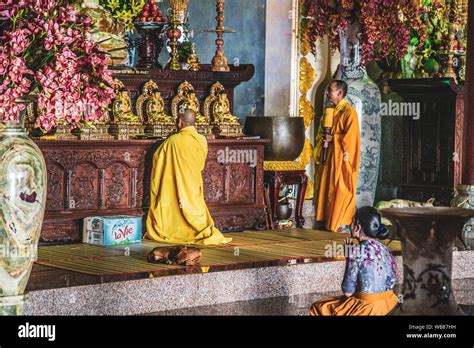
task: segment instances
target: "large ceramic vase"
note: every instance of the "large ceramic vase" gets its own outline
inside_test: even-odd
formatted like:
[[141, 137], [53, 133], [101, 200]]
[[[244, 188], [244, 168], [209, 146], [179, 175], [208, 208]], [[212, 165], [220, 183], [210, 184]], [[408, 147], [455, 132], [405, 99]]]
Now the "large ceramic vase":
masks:
[[348, 92], [346, 99], [357, 111], [360, 128], [361, 141], [360, 146], [360, 164], [357, 190], [356, 203], [358, 208], [365, 206], [373, 206], [377, 184], [380, 157], [381, 143], [381, 118], [380, 114], [381, 104], [381, 94], [379, 89], [375, 82], [371, 80], [367, 73], [365, 68], [361, 65], [360, 52], [360, 48], [358, 36], [358, 23], [349, 25], [347, 29], [340, 32], [341, 45], [340, 47], [341, 59], [338, 70], [335, 76], [336, 79], [344, 80], [348, 85]]
[[37, 250], [44, 214], [46, 200], [47, 178], [46, 166], [42, 153], [35, 143], [29, 138], [24, 126], [24, 111], [19, 124], [10, 122], [0, 125], [0, 211], [1, 216], [0, 233], [0, 315], [23, 315], [24, 292], [33, 264], [37, 256]]
[[390, 314], [395, 315], [463, 315], [454, 297], [452, 285], [452, 262], [454, 241], [462, 232], [462, 228], [467, 221], [474, 216], [474, 210], [442, 207], [424, 207], [417, 208], [381, 209], [382, 215], [390, 220], [401, 240], [403, 263], [403, 285], [398, 307]]

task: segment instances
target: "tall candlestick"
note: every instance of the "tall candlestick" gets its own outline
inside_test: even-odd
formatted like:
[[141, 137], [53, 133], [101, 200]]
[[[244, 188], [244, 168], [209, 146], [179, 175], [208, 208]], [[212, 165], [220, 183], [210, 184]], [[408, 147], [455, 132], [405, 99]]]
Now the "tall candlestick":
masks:
[[188, 0], [170, 0], [171, 15], [169, 21], [169, 28], [167, 34], [169, 41], [168, 45], [169, 45], [171, 49], [171, 54], [170, 52], [171, 59], [168, 67], [172, 70], [180, 70], [181, 66], [178, 57], [178, 48], [179, 44], [178, 41], [182, 34], [181, 29], [180, 31], [179, 26], [185, 24], [183, 21], [188, 8]]
[[225, 10], [225, 0], [216, 0], [216, 9], [217, 15], [216, 19], [217, 23], [216, 29], [206, 30], [208, 32], [215, 32], [217, 35], [216, 45], [217, 47], [216, 53], [212, 60], [212, 71], [231, 71], [228, 65], [228, 61], [224, 53], [223, 46], [224, 46], [223, 33], [231, 33], [236, 31], [230, 30], [226, 30], [224, 26], [225, 18], [224, 14]]

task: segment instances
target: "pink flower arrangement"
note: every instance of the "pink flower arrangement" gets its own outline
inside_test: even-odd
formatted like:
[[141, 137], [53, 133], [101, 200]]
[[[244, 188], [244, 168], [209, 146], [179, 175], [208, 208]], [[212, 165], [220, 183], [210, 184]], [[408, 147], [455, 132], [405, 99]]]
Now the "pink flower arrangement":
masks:
[[346, 29], [348, 25], [356, 21], [359, 25], [362, 49], [361, 55], [364, 66], [372, 60], [386, 58], [392, 55], [400, 59], [406, 54], [408, 43], [410, 39], [410, 30], [417, 30], [424, 37], [424, 29], [418, 15], [419, 6], [416, 0], [303, 0], [303, 15], [309, 22], [306, 27], [311, 42], [313, 55], [316, 55], [316, 42], [318, 38], [324, 38], [327, 34], [332, 51], [339, 47], [339, 31]]
[[114, 96], [112, 85], [112, 74], [106, 65], [107, 54], [101, 51], [90, 38], [87, 30], [90, 25], [90, 18], [77, 18], [75, 10], [70, 5], [70, 1], [60, 0], [0, 0], [0, 119], [18, 122], [20, 111], [26, 107], [23, 103], [17, 103], [17, 99], [23, 98], [34, 93], [38, 99], [38, 109], [37, 126], [46, 131], [53, 129], [62, 121], [74, 127], [80, 127], [86, 122], [103, 119]]

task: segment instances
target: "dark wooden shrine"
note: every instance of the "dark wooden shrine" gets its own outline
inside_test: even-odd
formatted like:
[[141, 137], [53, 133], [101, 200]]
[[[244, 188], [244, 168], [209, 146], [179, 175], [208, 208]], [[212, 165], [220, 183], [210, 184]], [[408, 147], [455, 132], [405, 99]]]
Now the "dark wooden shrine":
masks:
[[420, 103], [420, 119], [416, 120], [410, 117], [403, 117], [404, 138], [403, 143], [403, 157], [399, 163], [404, 163], [404, 180], [401, 184], [398, 196], [401, 198], [419, 201], [425, 201], [433, 196], [436, 200], [436, 204], [449, 205], [453, 195], [453, 188], [461, 182], [464, 134], [463, 136], [464, 114], [464, 84], [457, 84], [454, 79], [410, 79], [390, 80], [389, 85], [391, 90], [397, 93], [407, 102], [413, 102]]
[[[46, 211], [41, 238], [43, 242], [81, 241], [82, 237], [82, 220], [88, 216], [121, 215], [143, 215], [147, 213], [150, 200], [149, 193], [152, 159], [153, 154], [161, 142], [153, 140], [105, 141], [54, 141], [38, 140], [37, 143], [44, 154], [48, 171], [48, 190]], [[209, 152], [203, 176], [205, 199], [217, 226], [225, 231], [248, 229], [264, 221], [263, 181], [264, 177], [263, 167], [264, 145], [268, 140], [217, 139], [209, 141]], [[206, 98], [212, 85], [218, 81], [225, 87], [232, 107], [234, 88], [242, 82], [250, 79], [254, 73], [254, 65], [243, 65], [232, 67], [230, 72], [212, 72], [209, 66], [203, 65], [201, 71], [141, 70], [122, 72], [116, 71], [114, 75], [122, 81], [131, 93], [132, 99], [136, 100], [144, 84], [151, 78], [157, 83], [169, 113], [172, 99], [181, 83], [186, 80], [194, 86], [198, 98], [202, 101]], [[250, 163], [218, 163], [218, 151], [227, 149], [250, 150], [257, 152], [257, 166], [253, 167]]]

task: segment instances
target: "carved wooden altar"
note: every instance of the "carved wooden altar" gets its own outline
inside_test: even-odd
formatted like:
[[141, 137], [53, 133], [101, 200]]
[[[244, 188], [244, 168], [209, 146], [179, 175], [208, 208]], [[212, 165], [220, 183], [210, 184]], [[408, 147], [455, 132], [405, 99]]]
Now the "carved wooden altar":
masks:
[[[81, 237], [82, 219], [87, 216], [106, 215], [142, 215], [148, 212], [149, 204], [149, 192], [152, 157], [160, 142], [145, 140], [121, 141], [110, 140], [102, 141], [42, 141], [36, 141], [45, 156], [48, 172], [48, 185], [46, 213], [41, 238], [43, 242], [79, 241]], [[203, 173], [204, 195], [210, 211], [218, 227], [225, 231], [239, 230], [252, 228], [255, 223], [264, 221], [263, 182], [263, 166], [264, 144], [269, 140], [232, 140], [220, 139], [209, 141], [209, 151], [205, 169]], [[253, 167], [244, 163], [219, 164], [218, 159], [218, 149], [256, 150], [258, 155], [257, 166]]]

